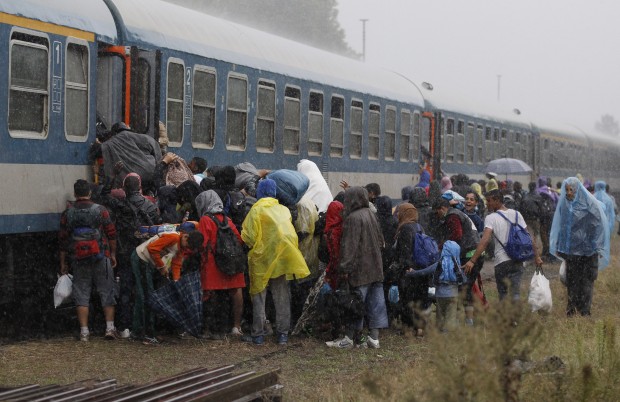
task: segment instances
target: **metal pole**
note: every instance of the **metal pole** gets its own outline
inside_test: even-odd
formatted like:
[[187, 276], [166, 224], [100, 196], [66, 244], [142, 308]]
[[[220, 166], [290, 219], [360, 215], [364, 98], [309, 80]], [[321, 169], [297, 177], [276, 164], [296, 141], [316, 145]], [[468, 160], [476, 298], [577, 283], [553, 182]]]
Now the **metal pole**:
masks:
[[365, 61], [366, 57], [366, 21], [367, 23], [368, 19], [360, 19], [361, 23], [362, 21], [363, 29], [363, 42], [362, 57], [362, 61]]
[[500, 89], [501, 75], [497, 75], [497, 100], [499, 103], [500, 99]]

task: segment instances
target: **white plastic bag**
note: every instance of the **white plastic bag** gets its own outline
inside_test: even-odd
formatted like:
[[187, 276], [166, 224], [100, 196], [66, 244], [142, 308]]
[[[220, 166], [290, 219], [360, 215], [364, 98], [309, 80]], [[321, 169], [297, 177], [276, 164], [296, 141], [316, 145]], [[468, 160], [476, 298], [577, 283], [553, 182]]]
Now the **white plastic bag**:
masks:
[[59, 306], [70, 299], [72, 292], [72, 280], [73, 276], [69, 274], [64, 274], [58, 278], [58, 280], [54, 290], [54, 305], [56, 309]]
[[566, 261], [564, 260], [563, 259], [559, 269], [559, 277], [562, 284], [566, 285]]
[[540, 310], [550, 312], [552, 307], [552, 296], [548, 279], [544, 275], [541, 271], [537, 270], [531, 280], [529, 291], [528, 301], [533, 313]]

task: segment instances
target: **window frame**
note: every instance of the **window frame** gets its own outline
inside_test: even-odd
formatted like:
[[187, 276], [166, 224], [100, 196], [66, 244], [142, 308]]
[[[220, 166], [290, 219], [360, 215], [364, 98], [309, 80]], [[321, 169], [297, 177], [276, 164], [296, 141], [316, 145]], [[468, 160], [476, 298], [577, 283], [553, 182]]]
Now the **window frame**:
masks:
[[[256, 102], [256, 113], [255, 117], [256, 121], [255, 140], [256, 151], [260, 153], [274, 153], [276, 150], [275, 138], [277, 115], [277, 91], [276, 82], [272, 80], [261, 78], [259, 78], [257, 83]], [[273, 119], [264, 118], [259, 115], [260, 99], [260, 93], [261, 89], [264, 90], [271, 91], [273, 95]], [[271, 131], [270, 135], [271, 149], [267, 147], [259, 147], [258, 143], [259, 131], [259, 120], [266, 121], [271, 123]]]
[[[369, 105], [368, 117], [369, 121], [368, 126], [368, 160], [380, 160], [381, 142], [381, 122], [382, 110], [380, 102], [370, 102]], [[378, 117], [377, 132], [375, 133], [371, 132], [372, 126], [371, 128], [372, 117], [376, 115]], [[376, 156], [370, 154], [372, 148], [370, 143], [372, 139], [377, 141], [377, 152]]]
[[[325, 118], [325, 95], [323, 90], [314, 89], [310, 89], [308, 96], [308, 126], [307, 149], [308, 155], [317, 156], [321, 156], [324, 151], [323, 142]], [[321, 119], [320, 130], [320, 139], [310, 138], [311, 130], [311, 120], [313, 116]], [[313, 94], [320, 97], [320, 111], [311, 110]], [[318, 147], [321, 151], [311, 150], [311, 144]]]
[[[383, 159], [389, 161], [396, 161], [396, 143], [397, 121], [397, 108], [392, 105], [387, 105], [385, 108], [385, 116], [383, 142]], [[393, 113], [393, 127], [388, 127], [389, 120], [388, 115], [389, 113]], [[391, 155], [388, 155], [388, 138], [389, 136], [392, 143], [392, 151]]]
[[[364, 102], [360, 99], [355, 98], [351, 99], [350, 112], [350, 130], [349, 155], [350, 159], [361, 159], [363, 155], [364, 121], [365, 114], [364, 113]], [[353, 110], [359, 110], [360, 120], [360, 131], [353, 131], [353, 117], [354, 115]], [[353, 149], [352, 145], [354, 140], [359, 141], [359, 154], [353, 154]]]
[[444, 161], [452, 163], [456, 161], [454, 149], [455, 145], [455, 118], [446, 118], [445, 135], [445, 139], [446, 139], [444, 147], [445, 150]]
[[[226, 122], [224, 133], [225, 137], [225, 147], [227, 150], [244, 151], [247, 149], [248, 137], [248, 130], [249, 108], [250, 103], [249, 96], [249, 80], [247, 75], [230, 71], [227, 76], [226, 89], [226, 102], [225, 106]], [[229, 111], [235, 113], [244, 113], [245, 115], [244, 123], [243, 144], [239, 145], [234, 144], [230, 145], [228, 144], [229, 134], [228, 127], [229, 129]], [[230, 86], [231, 78], [245, 82], [245, 110], [232, 108], [230, 106]]]
[[[12, 138], [18, 138], [44, 140], [48, 138], [49, 132], [50, 114], [51, 80], [50, 78], [52, 73], [50, 63], [51, 56], [50, 51], [52, 44], [48, 35], [26, 29], [13, 28], [9, 35], [8, 58], [7, 115], [6, 121], [8, 134]], [[10, 103], [11, 93], [13, 86], [11, 80], [11, 74], [13, 51], [13, 46], [16, 44], [33, 48], [45, 50], [47, 54], [47, 63], [46, 68], [47, 72], [46, 79], [47, 79], [45, 92], [32, 88], [28, 91], [19, 90], [22, 92], [41, 94], [45, 95], [44, 102], [42, 110], [43, 114], [43, 131], [39, 132], [10, 129], [10, 115], [11, 107]], [[47, 46], [45, 45], [20, 39], [13, 39], [14, 33], [30, 36], [37, 37], [43, 40], [47, 41]]]
[[[329, 145], [330, 149], [329, 152], [331, 157], [341, 158], [344, 157], [345, 132], [344, 128], [345, 116], [345, 99], [344, 95], [336, 94], [332, 94], [330, 100], [330, 136]], [[334, 130], [334, 123], [340, 123], [341, 131], [340, 135], [341, 139], [341, 144], [335, 144], [333, 136]], [[342, 114], [341, 118], [334, 117], [334, 100], [340, 100], [340, 110]]]
[[[302, 105], [301, 101], [302, 97], [302, 92], [301, 87], [294, 85], [286, 84], [284, 91], [283, 125], [283, 142], [282, 146], [284, 154], [296, 155], [300, 155], [301, 139], [301, 125]], [[287, 126], [286, 122], [287, 122], [286, 106], [289, 102], [296, 102], [298, 107], [298, 112], [296, 118], [297, 126]], [[296, 140], [297, 150], [295, 151], [286, 148], [285, 143], [285, 138], [287, 131], [297, 131]], [[298, 97], [287, 96], [287, 91], [290, 89], [296, 91]]]
[[[410, 109], [401, 109], [399, 119], [400, 117], [399, 136], [399, 158], [401, 162], [410, 162], [412, 157], [411, 153], [413, 134], [413, 115]], [[409, 129], [406, 133], [403, 122], [404, 121], [403, 116], [408, 115], [409, 125]], [[406, 145], [407, 146], [403, 147], [403, 143], [406, 139]]]
[[[185, 76], [186, 72], [184, 60], [177, 58], [171, 57], [167, 59], [166, 78], [166, 125], [169, 133], [170, 130], [169, 117], [169, 103], [172, 102], [181, 104], [181, 134], [179, 142], [171, 140], [169, 135], [169, 142], [168, 147], [181, 147], [184, 140], [185, 130], [184, 113], [185, 99], [186, 93]], [[182, 99], [180, 100], [169, 97], [170, 73], [170, 65], [173, 64], [181, 65], [183, 73], [182, 88]]]
[[[194, 65], [192, 83], [192, 120], [191, 131], [192, 135], [191, 142], [193, 148], [202, 149], [213, 149], [216, 144], [217, 111], [217, 91], [218, 79], [217, 70], [213, 67], [201, 65]], [[199, 107], [208, 109], [212, 107], [207, 104], [197, 104], [196, 99], [196, 76], [200, 73], [209, 74], [213, 75], [215, 80], [214, 89], [212, 111], [213, 116], [212, 119], [212, 144], [200, 142], [194, 140], [194, 119], [196, 115], [194, 108]]]
[[[90, 76], [91, 72], [91, 67], [90, 50], [88, 41], [82, 39], [71, 37], [67, 37], [65, 44], [65, 48], [64, 89], [64, 124], [65, 137], [68, 141], [75, 142], [87, 142], [90, 129], [90, 110], [91, 102], [90, 98], [91, 92]], [[84, 47], [86, 50], [86, 59], [87, 63], [86, 82], [85, 87], [87, 103], [85, 108], [86, 114], [86, 128], [83, 136], [71, 135], [67, 133], [67, 112], [68, 108], [67, 95], [69, 87], [74, 86], [76, 87], [70, 89], [78, 89], [83, 84], [69, 82], [67, 71], [68, 66], [67, 59], [69, 54], [68, 49], [71, 44]]]

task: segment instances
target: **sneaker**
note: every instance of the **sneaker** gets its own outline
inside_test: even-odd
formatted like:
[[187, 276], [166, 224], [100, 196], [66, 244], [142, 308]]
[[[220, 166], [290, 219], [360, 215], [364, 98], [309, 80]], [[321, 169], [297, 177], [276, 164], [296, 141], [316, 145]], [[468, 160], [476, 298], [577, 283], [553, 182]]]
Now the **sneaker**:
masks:
[[280, 345], [286, 346], [288, 342], [288, 335], [285, 333], [279, 333], [277, 337], [277, 344]]
[[233, 327], [230, 334], [234, 336], [243, 336], [243, 333], [240, 327]]
[[160, 343], [157, 338], [145, 336], [142, 341], [143, 344], [146, 345], [152, 346], [156, 346], [160, 345]]
[[465, 321], [465, 325], [471, 327], [475, 326], [474, 325], [474, 320], [471, 318], [466, 318]]
[[80, 336], [80, 341], [84, 342], [88, 342], [89, 340], [89, 335], [91, 334], [87, 333], [81, 333]]
[[347, 336], [344, 336], [343, 338], [332, 341], [325, 342], [328, 347], [330, 347], [344, 349], [348, 349], [353, 347], [354, 345], [353, 341]]
[[264, 336], [260, 335], [261, 336], [253, 336], [245, 335], [241, 337], [241, 341], [251, 343], [255, 345], [263, 345], [264, 343]]
[[114, 328], [112, 329], [110, 329], [106, 330], [104, 337], [107, 340], [114, 340], [119, 338], [119, 336], [118, 331]]
[[379, 349], [379, 340], [376, 340], [374, 339], [370, 336], [367, 337], [367, 341], [366, 343], [368, 348], [377, 349]]
[[129, 339], [131, 337], [131, 333], [129, 329], [127, 328], [119, 333], [119, 337], [122, 339]]

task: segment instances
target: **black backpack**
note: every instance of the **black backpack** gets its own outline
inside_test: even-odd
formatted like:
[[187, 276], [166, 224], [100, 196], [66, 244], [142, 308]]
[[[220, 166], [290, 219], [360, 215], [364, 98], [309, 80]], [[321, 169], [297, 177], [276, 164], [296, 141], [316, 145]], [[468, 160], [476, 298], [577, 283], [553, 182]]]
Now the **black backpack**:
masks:
[[144, 235], [140, 233], [140, 226], [153, 226], [154, 223], [146, 211], [134, 205], [128, 199], [123, 199], [117, 204], [115, 225], [118, 232], [122, 249], [128, 249], [133, 248], [140, 244], [144, 239]]
[[541, 195], [534, 193], [529, 193], [524, 196], [519, 209], [520, 214], [521, 213], [525, 220], [538, 220], [541, 216]]
[[252, 205], [240, 191], [235, 190], [233, 191], [228, 191], [227, 196], [224, 203], [224, 214], [230, 218], [238, 229], [241, 228], [242, 224], [250, 209]]
[[555, 203], [553, 199], [549, 195], [544, 193], [540, 193], [541, 199], [541, 217], [553, 217], [555, 210]]
[[227, 275], [234, 275], [245, 271], [247, 266], [247, 257], [241, 243], [236, 236], [232, 229], [228, 224], [228, 217], [224, 216], [223, 222], [220, 222], [214, 215], [208, 215], [211, 220], [217, 225], [217, 231], [215, 245], [213, 249], [214, 257], [217, 267], [221, 272]]
[[78, 208], [72, 207], [67, 210], [66, 220], [70, 235], [70, 241], [69, 254], [76, 260], [84, 261], [87, 260], [101, 260], [104, 256], [104, 250], [102, 242], [102, 234], [100, 230], [101, 220], [100, 206], [96, 203], [87, 208]]

